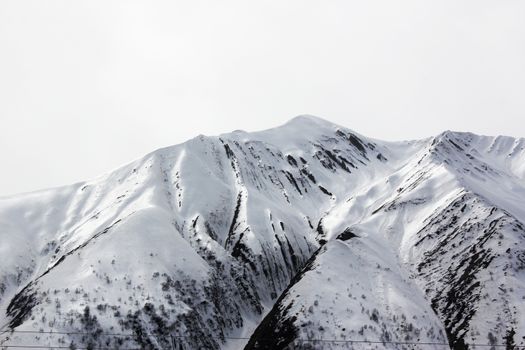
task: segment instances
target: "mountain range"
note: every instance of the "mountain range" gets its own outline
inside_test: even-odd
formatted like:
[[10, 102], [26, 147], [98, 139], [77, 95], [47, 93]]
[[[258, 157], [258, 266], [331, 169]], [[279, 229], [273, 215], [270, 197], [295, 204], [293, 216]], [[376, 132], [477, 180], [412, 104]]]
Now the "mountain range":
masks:
[[218, 136], [198, 136], [182, 144], [160, 149], [116, 170], [89, 181], [46, 190], [0, 198], [0, 348], [42, 346], [87, 349], [425, 349], [525, 348], [525, 139], [446, 131], [434, 137], [414, 141], [388, 142], [365, 137], [349, 129], [312, 116], [300, 116], [277, 128], [256, 132], [236, 131]]

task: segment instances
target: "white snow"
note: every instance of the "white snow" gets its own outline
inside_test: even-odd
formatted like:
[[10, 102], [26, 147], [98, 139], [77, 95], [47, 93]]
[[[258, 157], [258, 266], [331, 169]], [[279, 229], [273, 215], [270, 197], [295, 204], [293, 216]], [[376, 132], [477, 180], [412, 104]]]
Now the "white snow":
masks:
[[[458, 335], [471, 343], [487, 343], [489, 331], [500, 344], [512, 326], [517, 344], [523, 344], [525, 298], [523, 250], [525, 211], [525, 139], [446, 132], [429, 139], [401, 142], [385, 142], [366, 137], [313, 116], [300, 116], [277, 128], [253, 133], [238, 131], [218, 136], [199, 136], [179, 145], [157, 150], [132, 163], [93, 180], [49, 190], [0, 198], [0, 325], [3, 330], [28, 331], [49, 330], [69, 332], [89, 330], [89, 337], [61, 336], [64, 342], [141, 346], [165, 347], [171, 335], [189, 335], [179, 340], [183, 346], [235, 349], [244, 347], [249, 338], [308, 259], [325, 243], [312, 265], [281, 298], [280, 305], [297, 318], [293, 323], [299, 329], [295, 342], [316, 338], [447, 343], [446, 328], [455, 315], [448, 307], [440, 290], [455, 293], [472, 287], [472, 294], [461, 294], [456, 306], [466, 302], [475, 312]], [[59, 341], [60, 336], [10, 332], [0, 335], [0, 345]], [[104, 333], [136, 334], [117, 344], [114, 337], [94, 336], [96, 326]], [[95, 328], [81, 320], [86, 305], [98, 320]], [[358, 236], [347, 240], [336, 238], [348, 228]], [[27, 309], [16, 297], [31, 295]], [[479, 316], [488, 313], [496, 314], [500, 321]], [[473, 257], [486, 256], [467, 269]], [[467, 282], [456, 277], [463, 272], [470, 277]], [[346, 343], [332, 343], [334, 349]], [[389, 348], [404, 348], [392, 343]]]

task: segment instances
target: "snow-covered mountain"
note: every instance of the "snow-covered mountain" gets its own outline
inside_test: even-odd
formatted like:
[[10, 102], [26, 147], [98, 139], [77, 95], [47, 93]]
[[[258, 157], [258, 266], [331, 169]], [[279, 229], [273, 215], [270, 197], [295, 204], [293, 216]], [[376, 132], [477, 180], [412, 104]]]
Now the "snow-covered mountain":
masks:
[[207, 349], [414, 349], [475, 348], [473, 344], [516, 346], [525, 344], [525, 139], [479, 136], [468, 133], [445, 132], [433, 138], [407, 142], [387, 142], [371, 139], [318, 118], [303, 115], [278, 128], [252, 133], [237, 131], [216, 137], [200, 136], [179, 145], [161, 149], [93, 181], [0, 199], [0, 346], [56, 346], [84, 348]]

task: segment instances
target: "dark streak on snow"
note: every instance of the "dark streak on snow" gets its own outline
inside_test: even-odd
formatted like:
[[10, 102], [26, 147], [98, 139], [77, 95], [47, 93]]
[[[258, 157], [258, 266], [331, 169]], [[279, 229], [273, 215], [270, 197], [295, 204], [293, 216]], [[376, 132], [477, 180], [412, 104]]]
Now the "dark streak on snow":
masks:
[[288, 180], [295, 188], [298, 192], [299, 194], [303, 194], [302, 193], [294, 177], [289, 171], [284, 171], [283, 169], [282, 173], [283, 172]]
[[238, 217], [242, 200], [242, 192], [241, 192], [237, 194], [236, 206], [233, 215], [232, 221], [229, 229], [228, 236], [226, 240], [225, 247], [228, 247], [231, 243], [231, 241], [233, 238], [234, 233], [237, 222]]
[[359, 237], [359, 236], [354, 233], [350, 228], [347, 228], [343, 231], [345, 232], [340, 233], [336, 238], [342, 241], [346, 241], [352, 238]]
[[330, 192], [322, 186], [320, 185], [318, 186], [321, 191], [325, 194], [329, 196], [332, 196], [332, 193]]

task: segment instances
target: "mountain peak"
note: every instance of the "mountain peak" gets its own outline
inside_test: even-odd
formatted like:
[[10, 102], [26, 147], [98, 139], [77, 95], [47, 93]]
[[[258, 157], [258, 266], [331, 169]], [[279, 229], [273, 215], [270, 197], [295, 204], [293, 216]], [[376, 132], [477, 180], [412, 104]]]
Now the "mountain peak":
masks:
[[305, 114], [303, 115], [299, 115], [289, 120], [285, 125], [288, 124], [314, 124], [328, 126], [336, 126], [335, 124], [329, 121], [319, 117], [311, 115]]
[[306, 115], [299, 115], [291, 119], [283, 125], [281, 127], [287, 128], [291, 127], [305, 130], [308, 129], [327, 130], [348, 129], [344, 127], [322, 118], [311, 115], [304, 114]]

